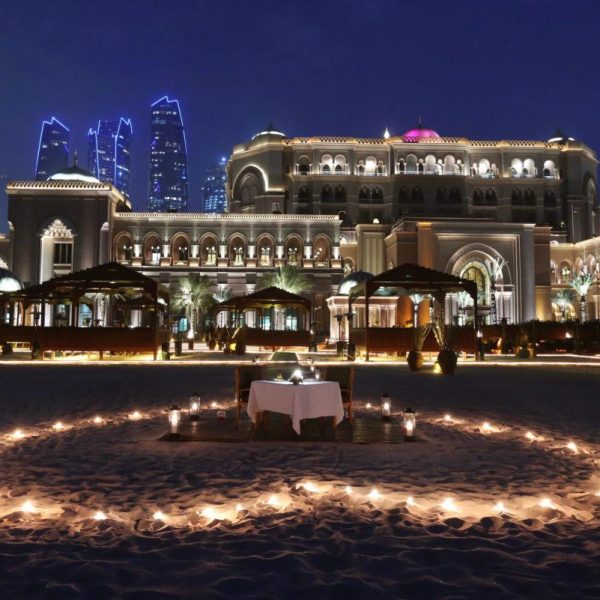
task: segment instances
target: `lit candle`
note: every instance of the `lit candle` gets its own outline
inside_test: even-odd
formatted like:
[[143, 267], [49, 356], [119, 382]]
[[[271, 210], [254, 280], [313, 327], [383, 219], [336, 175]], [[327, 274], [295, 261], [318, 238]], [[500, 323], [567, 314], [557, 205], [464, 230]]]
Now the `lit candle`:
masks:
[[104, 420], [99, 416], [95, 416], [93, 420], [93, 423], [97, 425], [100, 425], [104, 423]]
[[405, 441], [415, 441], [416, 418], [416, 412], [411, 408], [407, 408], [404, 413], [403, 418], [404, 416]]
[[567, 448], [573, 452], [577, 454], [579, 451], [577, 445], [572, 441], [571, 441], [567, 444]]
[[174, 435], [178, 434], [178, 428], [180, 423], [181, 417], [181, 410], [179, 406], [173, 405], [169, 410], [168, 418], [171, 430], [171, 434]]
[[545, 497], [541, 499], [539, 503], [540, 507], [545, 508], [552, 508], [554, 507], [552, 502], [550, 498], [546, 497]]
[[378, 490], [375, 488], [373, 488], [368, 495], [368, 498], [372, 500], [377, 500], [381, 498], [382, 497]]
[[30, 500], [25, 500], [21, 506], [21, 511], [30, 514], [36, 513], [37, 511], [36, 507], [34, 505]]
[[458, 508], [451, 497], [446, 497], [441, 504], [441, 508], [444, 510], [449, 511], [458, 511]]
[[107, 517], [105, 513], [101, 511], [97, 511], [93, 516], [93, 519], [97, 521], [102, 521], [107, 519]]
[[195, 421], [199, 420], [201, 402], [201, 398], [198, 394], [194, 392], [190, 397], [189, 404], [189, 412], [190, 420]]
[[58, 421], [53, 424], [52, 429], [55, 431], [60, 431], [64, 430], [65, 427], [63, 423], [59, 421]]
[[142, 417], [141, 413], [137, 410], [136, 410], [128, 416], [132, 420], [140, 420]]
[[14, 440], [20, 440], [24, 438], [25, 436], [24, 432], [20, 429], [17, 429], [12, 432], [11, 437]]
[[165, 522], [166, 520], [166, 516], [162, 511], [158, 510], [159, 511], [154, 512], [153, 517], [154, 520]]

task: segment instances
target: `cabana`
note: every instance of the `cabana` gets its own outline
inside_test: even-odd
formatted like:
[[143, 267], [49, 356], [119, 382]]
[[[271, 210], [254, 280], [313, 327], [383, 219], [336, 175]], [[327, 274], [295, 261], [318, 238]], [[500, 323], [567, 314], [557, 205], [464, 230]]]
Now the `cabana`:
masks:
[[413, 264], [406, 263], [359, 283], [350, 289], [348, 297], [348, 316], [354, 316], [352, 307], [358, 298], [364, 298], [364, 326], [350, 329], [350, 340], [355, 346], [364, 348], [366, 358], [368, 361], [370, 352], [406, 352], [412, 348], [413, 333], [410, 328], [387, 327], [372, 327], [370, 321], [370, 300], [374, 295], [381, 294], [389, 296], [398, 296], [416, 293], [433, 297], [439, 309], [439, 318], [444, 319], [444, 307], [446, 294], [466, 291], [473, 300], [474, 329], [460, 328], [456, 339], [457, 350], [475, 351], [476, 345], [475, 333], [478, 321], [477, 304], [477, 288], [475, 282]]
[[245, 296], [233, 297], [212, 307], [211, 314], [216, 321], [219, 314], [226, 313], [221, 324], [236, 330], [228, 343], [236, 344], [238, 351], [248, 345], [274, 348], [291, 347], [309, 347], [311, 343], [310, 318], [312, 305], [309, 299], [276, 287], [269, 287]]
[[[169, 292], [156, 281], [116, 262], [112, 262], [51, 279], [40, 284], [0, 296], [2, 314], [8, 313], [8, 324], [0, 325], [0, 340], [12, 342], [27, 342], [40, 351], [40, 357], [45, 350], [72, 351], [152, 352], [156, 360], [158, 348], [168, 337], [168, 330], [162, 327], [169, 309]], [[135, 320], [131, 316], [135, 310]]]

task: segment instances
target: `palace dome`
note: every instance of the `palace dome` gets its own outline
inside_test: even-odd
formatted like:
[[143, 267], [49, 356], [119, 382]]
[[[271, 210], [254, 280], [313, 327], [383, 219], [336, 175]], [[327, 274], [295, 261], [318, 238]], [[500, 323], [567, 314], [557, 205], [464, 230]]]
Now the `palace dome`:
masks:
[[575, 141], [573, 137], [567, 136], [561, 129], [557, 129], [553, 137], [547, 140], [549, 144], [550, 143], [557, 143], [563, 145], [570, 141]]
[[275, 136], [285, 138], [286, 134], [278, 130], [274, 127], [272, 123], [269, 123], [266, 128], [262, 131], [256, 134], [252, 137], [252, 141], [256, 139], [263, 136]]
[[339, 284], [337, 294], [347, 296], [352, 288], [356, 285], [363, 282], [367, 280], [374, 276], [372, 274], [364, 271], [357, 271], [351, 273], [344, 278]]
[[59, 172], [49, 177], [48, 180], [55, 181], [81, 181], [89, 183], [102, 183], [88, 171], [79, 167], [76, 163], [70, 167]]
[[420, 123], [416, 128], [411, 129], [404, 133], [402, 137], [407, 141], [417, 141], [421, 139], [441, 138], [441, 137], [436, 131], [422, 126]]
[[11, 292], [21, 290], [23, 286], [15, 274], [8, 270], [0, 267], [0, 293], [7, 292]]

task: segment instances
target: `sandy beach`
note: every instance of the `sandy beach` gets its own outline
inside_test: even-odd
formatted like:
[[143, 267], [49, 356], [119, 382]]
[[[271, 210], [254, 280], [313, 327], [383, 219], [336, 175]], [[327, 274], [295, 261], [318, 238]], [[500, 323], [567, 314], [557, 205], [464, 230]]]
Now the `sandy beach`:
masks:
[[166, 408], [175, 402], [185, 406], [188, 395], [196, 389], [207, 407], [202, 419], [216, 419], [213, 401], [233, 418], [233, 370], [232, 366], [170, 365], [0, 365], [0, 459], [3, 463], [0, 490], [0, 595], [5, 598], [350, 598], [600, 598], [600, 463], [598, 367], [462, 366], [454, 377], [409, 373], [405, 366], [358, 366], [354, 401], [360, 415], [377, 420], [377, 411], [365, 407], [386, 391], [392, 396], [396, 420], [407, 405], [417, 409], [419, 443], [359, 445], [324, 442], [168, 443], [156, 441], [167, 431]]

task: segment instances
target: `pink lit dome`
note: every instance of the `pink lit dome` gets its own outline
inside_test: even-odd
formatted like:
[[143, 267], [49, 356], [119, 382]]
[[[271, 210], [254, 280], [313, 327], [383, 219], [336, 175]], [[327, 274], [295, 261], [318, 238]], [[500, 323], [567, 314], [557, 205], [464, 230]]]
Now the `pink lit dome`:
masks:
[[415, 140], [433, 138], [440, 138], [440, 135], [436, 131], [427, 128], [423, 126], [420, 119], [419, 120], [417, 127], [410, 130], [404, 133], [402, 137], [406, 140]]

